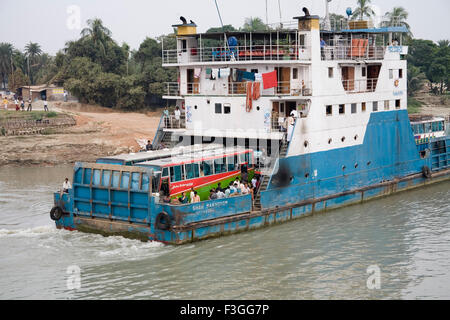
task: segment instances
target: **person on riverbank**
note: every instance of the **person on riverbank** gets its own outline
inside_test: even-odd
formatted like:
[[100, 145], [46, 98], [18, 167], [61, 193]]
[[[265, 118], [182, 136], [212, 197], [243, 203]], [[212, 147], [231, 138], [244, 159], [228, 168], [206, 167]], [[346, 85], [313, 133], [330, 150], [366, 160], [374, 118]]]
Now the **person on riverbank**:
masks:
[[20, 102], [21, 110], [21, 111], [25, 111], [25, 103], [23, 99], [23, 97]]
[[15, 106], [15, 110], [17, 111], [21, 111], [20, 110], [19, 102], [16, 97], [14, 101]]
[[8, 110], [8, 99], [5, 97], [3, 100], [4, 109], [7, 110]]
[[43, 101], [44, 105], [44, 111], [48, 112], [49, 111], [48, 106], [48, 101], [46, 99]]
[[28, 103], [27, 112], [30, 111], [31, 113], [32, 109], [32, 101], [30, 97], [28, 100]]
[[68, 178], [65, 178], [65, 181], [63, 183], [63, 193], [69, 193], [69, 189], [73, 189], [72, 188], [71, 184]]

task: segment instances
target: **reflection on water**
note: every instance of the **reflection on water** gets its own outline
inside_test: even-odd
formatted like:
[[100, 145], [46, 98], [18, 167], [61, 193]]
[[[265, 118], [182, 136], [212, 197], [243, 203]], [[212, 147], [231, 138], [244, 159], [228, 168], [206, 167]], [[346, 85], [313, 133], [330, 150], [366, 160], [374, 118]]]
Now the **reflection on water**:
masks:
[[[71, 167], [52, 168], [0, 168], [0, 298], [7, 299], [41, 298], [76, 299], [109, 298], [184, 299], [324, 299], [450, 298], [450, 290], [447, 285], [450, 281], [450, 182], [399, 194], [386, 198], [321, 214], [278, 226], [178, 247], [142, 242], [116, 237], [105, 238], [101, 236], [57, 230], [49, 217], [49, 211], [52, 206], [52, 192], [60, 188], [65, 177], [72, 177]], [[67, 268], [73, 265], [81, 267], [81, 289], [67, 290]], [[368, 266], [377, 265], [381, 270], [381, 290], [367, 290]]]

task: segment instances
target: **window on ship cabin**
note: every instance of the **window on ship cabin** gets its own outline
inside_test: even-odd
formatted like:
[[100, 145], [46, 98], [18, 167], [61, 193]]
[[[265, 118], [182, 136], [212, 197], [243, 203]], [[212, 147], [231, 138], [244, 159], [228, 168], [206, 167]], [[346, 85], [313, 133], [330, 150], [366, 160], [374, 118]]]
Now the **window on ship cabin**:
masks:
[[334, 76], [334, 69], [333, 67], [329, 67], [328, 70], [328, 76], [329, 78], [333, 78]]
[[390, 108], [390, 101], [389, 100], [385, 100], [384, 105], [384, 110], [389, 110]]
[[294, 80], [298, 79], [298, 68], [293, 68], [293, 78]]
[[403, 77], [403, 69], [399, 69], [399, 78], [402, 79]]
[[221, 114], [222, 112], [222, 104], [218, 103], [216, 103], [215, 106], [215, 113], [217, 114]]
[[400, 109], [401, 107], [401, 100], [396, 100], [396, 106], [395, 104], [396, 109]]
[[393, 72], [394, 70], [393, 69], [389, 69], [389, 79], [393, 79]]
[[305, 46], [305, 35], [303, 34], [302, 33], [299, 37], [299, 45], [301, 46]]
[[361, 104], [362, 108], [361, 106], [362, 112], [366, 112], [366, 102], [362, 102], [362, 106]]
[[372, 107], [373, 111], [373, 112], [377, 112], [378, 110], [378, 102], [376, 101], [374, 102], [373, 103], [373, 109]]
[[357, 105], [358, 104], [354, 103], [352, 104], [351, 105], [351, 113], [353, 114], [357, 113]]
[[362, 77], [366, 77], [367, 71], [366, 67], [362, 67]]
[[181, 40], [182, 50], [182, 52], [187, 52], [187, 40]]
[[326, 108], [326, 115], [328, 116], [332, 116], [332, 105], [327, 105]]
[[339, 105], [339, 114], [345, 114], [345, 106], [346, 105], [343, 104]]
[[231, 104], [225, 104], [223, 105], [224, 109], [224, 114], [230, 114], [231, 112]]

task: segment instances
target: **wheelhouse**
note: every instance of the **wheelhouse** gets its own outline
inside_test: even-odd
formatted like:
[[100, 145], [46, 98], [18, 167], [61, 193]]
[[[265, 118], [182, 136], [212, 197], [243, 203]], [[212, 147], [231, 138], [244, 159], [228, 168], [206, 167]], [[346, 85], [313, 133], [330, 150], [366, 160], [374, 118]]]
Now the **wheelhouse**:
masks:
[[163, 195], [169, 195], [173, 197], [179, 196], [183, 192], [187, 192], [193, 188], [198, 192], [202, 200], [207, 199], [211, 188], [217, 187], [218, 183], [221, 183], [221, 187], [226, 187], [238, 176], [242, 177], [246, 173], [248, 178], [254, 173], [254, 159], [253, 150], [240, 148], [225, 149], [211, 150], [202, 152], [194, 153], [190, 155], [161, 159], [154, 161], [149, 161], [138, 164], [140, 166], [152, 169], [154, 173], [153, 177], [155, 189], [154, 192], [159, 192]]

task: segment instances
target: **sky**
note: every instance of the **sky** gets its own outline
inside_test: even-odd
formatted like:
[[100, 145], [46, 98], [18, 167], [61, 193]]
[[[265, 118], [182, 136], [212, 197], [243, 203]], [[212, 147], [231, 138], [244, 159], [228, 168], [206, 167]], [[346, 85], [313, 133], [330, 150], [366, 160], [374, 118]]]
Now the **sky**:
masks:
[[[0, 20], [0, 42], [8, 42], [21, 51], [29, 41], [39, 43], [44, 52], [54, 54], [63, 47], [67, 41], [78, 39], [81, 31], [86, 25], [86, 21], [91, 18], [101, 18], [105, 26], [112, 30], [113, 38], [120, 44], [126, 42], [134, 49], [138, 49], [141, 42], [147, 37], [155, 37], [172, 32], [171, 24], [178, 24], [180, 15], [186, 17], [188, 21], [193, 20], [198, 26], [198, 32], [203, 32], [212, 27], [220, 26], [219, 20], [214, 0], [56, 0], [0, 0], [2, 16]], [[436, 40], [450, 39], [450, 0], [371, 0], [375, 12], [382, 15], [396, 6], [403, 6], [410, 14], [408, 21], [416, 38]], [[265, 22], [266, 18], [265, 0], [217, 0], [224, 24], [231, 24], [236, 27], [242, 26], [246, 17], [261, 17]], [[279, 0], [281, 8], [281, 21], [291, 21], [294, 16], [303, 15], [302, 7], [308, 7], [312, 15], [325, 16], [325, 0]], [[344, 15], [347, 7], [356, 8], [356, 0], [332, 0], [330, 4], [330, 12]], [[280, 22], [278, 0], [267, 0], [269, 24]]]

